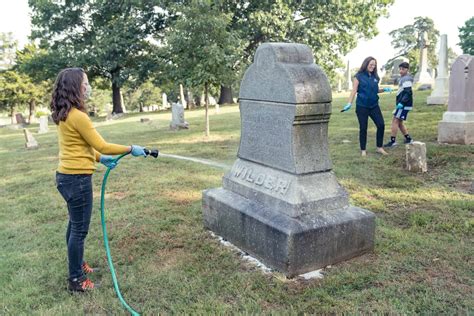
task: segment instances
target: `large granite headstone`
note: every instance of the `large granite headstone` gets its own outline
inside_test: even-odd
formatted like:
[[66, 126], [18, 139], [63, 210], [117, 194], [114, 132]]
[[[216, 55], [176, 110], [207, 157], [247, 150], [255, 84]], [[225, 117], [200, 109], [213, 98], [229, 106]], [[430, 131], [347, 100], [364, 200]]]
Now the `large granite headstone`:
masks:
[[223, 178], [223, 187], [203, 191], [203, 214], [205, 226], [245, 251], [261, 260], [266, 264], [291, 276], [318, 269], [372, 250], [374, 246], [375, 217], [372, 212], [349, 205], [348, 193], [339, 184], [333, 172], [328, 149], [328, 124], [331, 111], [331, 92], [328, 80], [322, 69], [314, 64], [311, 50], [307, 45], [283, 43], [264, 43], [258, 48], [253, 63], [246, 72], [242, 81], [240, 91], [241, 134], [240, 145], [236, 160], [232, 168]]
[[461, 144], [474, 144], [474, 56], [468, 55], [461, 55], [456, 59], [451, 68], [451, 72], [449, 82], [449, 88], [448, 111], [444, 112], [442, 121], [438, 124], [438, 141], [442, 143]]
[[447, 103], [448, 99], [448, 56], [447, 35], [443, 34], [440, 38], [440, 49], [438, 57], [439, 57], [437, 76], [435, 83], [434, 89], [431, 95], [427, 99], [427, 105], [443, 105]]

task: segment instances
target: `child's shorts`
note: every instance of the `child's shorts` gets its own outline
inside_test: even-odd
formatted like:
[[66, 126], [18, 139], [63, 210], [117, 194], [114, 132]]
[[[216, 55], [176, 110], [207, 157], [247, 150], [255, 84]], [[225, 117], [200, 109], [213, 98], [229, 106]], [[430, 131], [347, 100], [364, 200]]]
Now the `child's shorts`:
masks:
[[400, 109], [396, 109], [394, 112], [394, 117], [399, 119], [402, 120], [406, 121], [407, 120], [408, 112], [409, 112], [408, 110]]

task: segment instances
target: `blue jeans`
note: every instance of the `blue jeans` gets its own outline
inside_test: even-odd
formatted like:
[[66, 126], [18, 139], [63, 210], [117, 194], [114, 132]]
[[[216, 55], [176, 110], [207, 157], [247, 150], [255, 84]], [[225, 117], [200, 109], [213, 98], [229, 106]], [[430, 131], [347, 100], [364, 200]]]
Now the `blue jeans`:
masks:
[[368, 118], [370, 117], [375, 124], [377, 129], [376, 134], [376, 146], [380, 148], [383, 146], [383, 141], [385, 125], [384, 124], [384, 119], [379, 106], [372, 108], [367, 108], [359, 106], [356, 108], [356, 112], [359, 123], [359, 132], [360, 150], [366, 150], [367, 136]]
[[85, 239], [88, 233], [91, 218], [93, 202], [92, 179], [92, 175], [86, 174], [64, 174], [56, 172], [56, 184], [59, 192], [67, 203], [69, 219], [66, 235], [68, 258], [69, 278], [72, 279], [82, 277], [84, 274], [81, 267], [83, 262], [84, 246]]

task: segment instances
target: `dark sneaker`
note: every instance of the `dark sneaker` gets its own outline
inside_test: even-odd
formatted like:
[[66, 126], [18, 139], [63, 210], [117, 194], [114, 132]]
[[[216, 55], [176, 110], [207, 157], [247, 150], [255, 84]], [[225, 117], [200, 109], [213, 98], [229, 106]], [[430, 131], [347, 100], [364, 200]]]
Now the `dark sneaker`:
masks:
[[397, 142], [393, 142], [391, 141], [389, 142], [388, 143], [383, 145], [384, 148], [393, 148], [399, 145], [398, 144]]
[[405, 139], [404, 144], [409, 144], [413, 143], [413, 139], [409, 138], [411, 139]]
[[76, 278], [68, 280], [68, 290], [71, 292], [83, 292], [90, 291], [94, 289], [99, 287], [99, 285], [92, 282], [91, 280], [84, 276], [84, 277], [80, 278]]
[[99, 271], [99, 269], [97, 268], [93, 268], [89, 266], [87, 262], [83, 262], [82, 266], [81, 266], [83, 271], [85, 274], [89, 274], [94, 273]]

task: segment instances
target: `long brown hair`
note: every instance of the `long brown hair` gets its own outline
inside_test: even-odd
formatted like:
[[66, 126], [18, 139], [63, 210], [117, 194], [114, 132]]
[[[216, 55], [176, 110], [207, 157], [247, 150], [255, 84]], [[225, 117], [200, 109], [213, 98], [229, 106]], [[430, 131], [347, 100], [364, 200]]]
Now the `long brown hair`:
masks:
[[86, 112], [84, 101], [84, 96], [81, 88], [84, 77], [84, 70], [80, 68], [66, 68], [59, 72], [54, 85], [50, 107], [51, 107], [53, 121], [58, 125], [60, 121], [66, 121], [68, 115], [73, 106], [74, 107], [84, 112]]
[[358, 69], [358, 73], [368, 72], [367, 68], [368, 68], [369, 63], [373, 60], [374, 60], [376, 64], [374, 69], [372, 73], [372, 76], [373, 74], [378, 81], [380, 79], [378, 75], [377, 68], [377, 61], [374, 57], [368, 56], [370, 57], [365, 58], [359, 70]]

